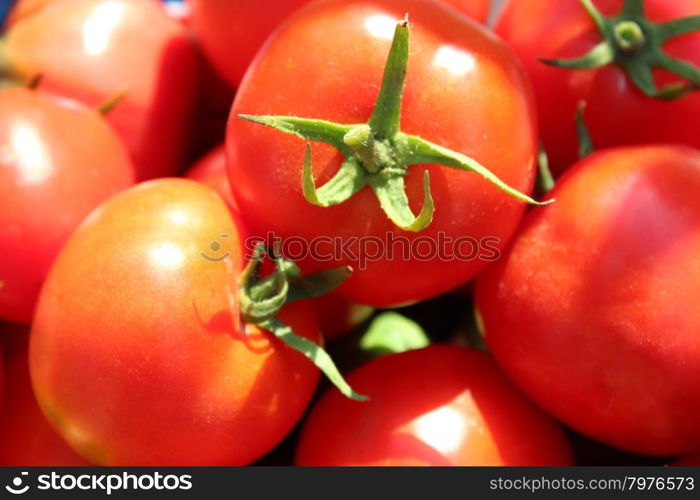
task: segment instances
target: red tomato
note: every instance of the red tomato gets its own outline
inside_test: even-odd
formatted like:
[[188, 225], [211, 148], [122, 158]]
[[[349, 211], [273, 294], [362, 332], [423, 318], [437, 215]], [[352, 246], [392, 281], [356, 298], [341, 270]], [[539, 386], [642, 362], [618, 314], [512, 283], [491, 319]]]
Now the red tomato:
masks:
[[350, 375], [348, 379], [355, 387], [364, 391], [371, 399], [365, 403], [353, 402], [331, 391], [324, 395], [312, 411], [304, 426], [298, 447], [296, 461], [298, 465], [332, 466], [361, 465], [411, 466], [422, 465], [484, 466], [507, 465], [571, 465], [572, 457], [563, 434], [557, 425], [518, 392], [488, 357], [478, 352], [455, 346], [436, 346], [378, 358], [364, 365]]
[[[505, 245], [523, 214], [524, 204], [488, 184], [481, 176], [434, 165], [412, 166], [406, 179], [408, 197], [414, 208], [421, 202], [424, 170], [429, 169], [436, 209], [432, 224], [419, 234], [399, 231], [387, 217], [370, 188], [364, 188], [344, 203], [326, 209], [309, 204], [302, 192], [302, 168], [305, 151], [304, 140], [239, 119], [237, 114], [264, 115], [287, 115], [328, 120], [345, 124], [366, 122], [373, 110], [397, 20], [408, 12], [411, 22], [411, 46], [401, 122], [402, 130], [473, 157], [512, 187], [526, 192], [532, 187], [536, 144], [533, 103], [525, 79], [513, 55], [505, 45], [476, 24], [437, 3], [424, 0], [357, 0], [321, 2], [310, 5], [277, 31], [254, 62], [234, 101], [227, 137], [228, 165], [234, 195], [246, 220], [258, 235], [271, 231], [281, 238], [299, 237], [310, 247], [318, 236], [339, 240], [400, 238], [412, 245], [420, 238], [432, 246], [441, 236], [454, 239], [468, 236], [481, 243], [487, 236]], [[384, 251], [362, 269], [349, 255], [337, 256], [325, 263], [310, 257], [301, 266], [310, 269], [352, 264], [357, 271], [337, 292], [349, 300], [374, 306], [388, 306], [423, 299], [442, 293], [471, 278], [486, 265], [482, 259], [422, 258], [416, 251], [405, 260], [400, 246], [392, 259], [387, 244]], [[338, 170], [343, 156], [323, 144], [313, 144], [314, 172], [320, 186]]]
[[361, 324], [371, 316], [374, 310], [370, 307], [350, 302], [334, 294], [329, 294], [319, 297], [313, 301], [314, 306], [319, 322], [325, 340], [334, 340], [349, 332]]
[[99, 114], [75, 102], [56, 98], [26, 89], [8, 89], [0, 91], [0, 197], [3, 201], [0, 205], [0, 318], [21, 322], [29, 322], [42, 283], [54, 259], [67, 238], [92, 209], [117, 192], [132, 185], [134, 174], [127, 152], [119, 139]]
[[286, 18], [309, 0], [275, 0], [271, 2], [260, 2], [245, 0], [191, 0], [191, 24], [204, 51], [214, 66], [231, 86], [237, 87], [254, 56], [270, 33]]
[[530, 212], [506, 256], [477, 280], [475, 298], [483, 321], [486, 343], [506, 372], [539, 404], [571, 427], [600, 441], [633, 452], [659, 456], [680, 454], [700, 449], [700, 310], [693, 299], [700, 289], [700, 152], [675, 146], [650, 146], [613, 149], [590, 155], [561, 178], [551, 195], [557, 202]]
[[28, 330], [18, 331], [6, 331], [7, 327], [0, 329], [5, 336], [5, 345], [10, 347], [6, 350], [7, 356], [6, 390], [0, 413], [0, 466], [86, 466], [91, 465], [74, 453], [46, 421], [36, 402], [30, 382], [28, 362]]
[[[278, 0], [263, 2], [258, 2], [247, 0], [191, 0], [191, 23], [208, 58], [230, 85], [238, 87], [248, 67], [268, 36], [288, 17], [295, 11], [309, 2], [309, 0]], [[489, 8], [489, 0], [442, 0], [451, 5], [464, 14], [485, 23]]]
[[[648, 97], [638, 90], [620, 66], [613, 64], [592, 70], [573, 70], [551, 67], [537, 59], [575, 58], [587, 53], [603, 39], [592, 19], [582, 6], [580, 0], [511, 0], [507, 5], [495, 28], [496, 32], [509, 43], [520, 57], [535, 89], [540, 115], [540, 130], [553, 170], [560, 173], [577, 160], [577, 137], [573, 118], [578, 103], [583, 100], [587, 103], [586, 118], [595, 145], [601, 148], [611, 146], [665, 142], [700, 147], [700, 135], [695, 124], [700, 110], [700, 92], [674, 101], [665, 101]], [[687, 16], [700, 14], [700, 0], [645, 0], [644, 5], [648, 18], [656, 23]], [[700, 32], [670, 39], [663, 47], [669, 55], [700, 65]], [[594, 4], [606, 15], [614, 15], [620, 11], [624, 0], [593, 0]], [[669, 82], [670, 76], [656, 73], [659, 82]]]
[[203, 183], [218, 193], [227, 203], [235, 211], [236, 203], [231, 192], [231, 188], [226, 170], [226, 156], [224, 146], [220, 145], [208, 153], [203, 157], [187, 172], [186, 177], [193, 180]]
[[187, 146], [189, 117], [195, 102], [196, 90], [197, 56], [186, 30], [180, 23], [166, 15], [161, 6], [154, 2], [139, 0], [75, 0], [55, 2], [14, 24], [5, 37], [5, 54], [9, 62], [21, 73], [29, 75], [43, 74], [42, 89], [73, 98], [94, 107], [124, 92], [124, 97], [107, 116], [124, 140], [132, 156], [139, 180], [172, 174], [179, 168]]
[[[224, 202], [214, 191], [196, 182], [179, 179], [152, 181], [125, 191], [97, 209], [75, 233], [58, 258], [44, 286], [33, 325], [30, 352], [30, 368], [37, 399], [47, 418], [81, 455], [98, 464], [121, 465], [235, 465], [249, 463], [275, 446], [298, 420], [307, 405], [318, 379], [318, 370], [302, 355], [283, 345], [270, 334], [239, 320], [238, 288], [242, 258], [240, 245], [241, 229], [234, 222]], [[315, 340], [321, 335], [309, 304], [296, 303], [283, 310], [281, 319], [299, 334]]]

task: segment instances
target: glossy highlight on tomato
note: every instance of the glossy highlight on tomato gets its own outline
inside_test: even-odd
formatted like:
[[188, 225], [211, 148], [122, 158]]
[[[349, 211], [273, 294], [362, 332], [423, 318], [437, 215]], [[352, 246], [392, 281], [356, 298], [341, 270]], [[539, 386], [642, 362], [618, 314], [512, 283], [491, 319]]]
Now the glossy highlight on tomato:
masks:
[[[454, 239], [467, 235], [478, 240], [491, 236], [505, 245], [523, 214], [525, 206], [472, 173], [431, 165], [412, 166], [406, 179], [408, 197], [415, 213], [423, 197], [423, 173], [428, 168], [436, 210], [432, 224], [418, 235], [395, 229], [368, 187], [343, 203], [326, 209], [309, 204], [302, 192], [302, 168], [306, 146], [300, 139], [238, 119], [238, 115], [286, 115], [322, 119], [345, 124], [366, 123], [373, 109], [397, 21], [408, 12], [411, 25], [411, 45], [400, 129], [474, 158], [515, 189], [528, 193], [533, 184], [536, 149], [535, 113], [528, 85], [511, 51], [483, 28], [444, 5], [425, 0], [395, 1], [354, 0], [321, 2], [308, 6], [274, 34], [253, 64], [234, 101], [227, 136], [228, 167], [234, 195], [253, 232], [264, 235], [271, 231], [282, 238], [299, 237], [308, 242], [319, 236], [342, 239], [376, 237], [383, 239], [390, 233], [412, 241], [420, 237], [437, 242], [439, 232]], [[337, 292], [349, 300], [374, 306], [390, 306], [423, 299], [442, 293], [473, 277], [486, 264], [481, 260], [390, 258], [387, 252], [357, 271]], [[314, 173], [320, 186], [338, 170], [342, 157], [332, 149], [317, 143], [312, 146]], [[309, 259], [301, 261], [306, 269], [354, 263], [341, 259], [324, 263]]]
[[559, 180], [551, 195], [557, 202], [529, 213], [505, 256], [477, 280], [474, 297], [482, 319], [486, 344], [504, 370], [530, 397], [557, 418], [578, 431], [617, 448], [647, 455], [667, 456], [692, 452], [700, 447], [700, 313], [693, 299], [700, 288], [700, 151], [674, 146], [646, 146], [601, 150], [578, 163]]
[[59, 250], [74, 230], [95, 207], [116, 193], [132, 185], [134, 181], [134, 170], [122, 143], [103, 118], [97, 112], [72, 101], [57, 98], [27, 89], [0, 89], [0, 220], [0, 319], [29, 323], [31, 319], [38, 293], [45, 277]]
[[[277, 444], [291, 429], [307, 406], [320, 372], [304, 356], [280, 343], [273, 335], [241, 320], [239, 313], [238, 289], [243, 261], [241, 242], [245, 234], [219, 195], [206, 186], [190, 180], [166, 179], [148, 182], [125, 191], [97, 209], [75, 233], [58, 258], [43, 289], [32, 330], [30, 358], [32, 381], [41, 409], [63, 437], [85, 458], [102, 465], [241, 465], [252, 462]], [[321, 337], [311, 306], [302, 302], [286, 306], [279, 317], [298, 334], [316, 341]]]
[[572, 458], [564, 435], [554, 422], [520, 394], [485, 354], [455, 346], [436, 345], [427, 348], [381, 357], [364, 365], [348, 376], [349, 382], [369, 395], [371, 401], [361, 404], [344, 399], [333, 392], [326, 393], [313, 409], [304, 425], [296, 455], [297, 465], [326, 466], [417, 466], [572, 465]]

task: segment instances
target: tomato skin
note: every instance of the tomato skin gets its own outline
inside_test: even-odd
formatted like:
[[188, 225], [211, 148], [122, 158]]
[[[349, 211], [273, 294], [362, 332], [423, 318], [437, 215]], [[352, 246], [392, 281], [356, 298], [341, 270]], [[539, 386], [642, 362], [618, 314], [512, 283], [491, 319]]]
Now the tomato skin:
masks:
[[29, 75], [43, 74], [41, 89], [73, 98], [91, 106], [96, 106], [124, 92], [124, 97], [107, 117], [125, 142], [135, 164], [139, 180], [173, 174], [180, 168], [189, 136], [188, 122], [195, 103], [197, 76], [197, 55], [185, 27], [167, 15], [157, 2], [137, 0], [75, 0], [55, 2], [14, 24], [7, 34], [5, 48], [8, 59], [22, 73]]
[[601, 151], [581, 161], [562, 177], [553, 191], [554, 204], [533, 210], [526, 218], [508, 253], [476, 281], [475, 301], [483, 321], [486, 343], [503, 368], [537, 403], [574, 429], [612, 446], [638, 453], [660, 456], [682, 454], [700, 448], [700, 336], [700, 312], [691, 299], [700, 291], [700, 207], [697, 194], [700, 190], [700, 152], [674, 145], [620, 148]]
[[253, 2], [245, 0], [191, 0], [191, 24], [206, 55], [218, 71], [231, 86], [238, 87], [245, 72], [256, 53], [270, 33], [286, 18], [310, 0], [278, 0], [263, 2]]
[[123, 144], [99, 114], [75, 102], [56, 98], [26, 89], [8, 89], [0, 91], [0, 200], [0, 271], [0, 318], [18, 322], [30, 321], [40, 287], [53, 261], [63, 244], [78, 225], [96, 206], [114, 194], [132, 185], [134, 181], [134, 172]]
[[[432, 225], [418, 234], [400, 231], [389, 221], [369, 187], [342, 204], [323, 209], [307, 202], [302, 193], [302, 168], [305, 150], [305, 141], [237, 118], [240, 113], [302, 116], [344, 123], [362, 123], [368, 119], [374, 107], [396, 20], [410, 13], [412, 46], [403, 103], [402, 130], [471, 156], [515, 188], [526, 192], [532, 188], [536, 147], [535, 112], [527, 83], [511, 51], [483, 28], [438, 3], [419, 0], [320, 2], [307, 7], [277, 31], [259, 54], [236, 96], [227, 133], [228, 166], [234, 195], [253, 232], [264, 235], [270, 230], [281, 238], [300, 237], [308, 243], [320, 236], [343, 239], [396, 236], [412, 242], [421, 237], [437, 242], [439, 233], [454, 239], [467, 235], [479, 240], [487, 236], [497, 238], [504, 246], [522, 216], [524, 205], [492, 187], [475, 174], [429, 165], [436, 210]], [[302, 261], [306, 269], [353, 264], [356, 273], [337, 291], [349, 301], [383, 307], [424, 299], [442, 293], [473, 277], [486, 263], [481, 260], [393, 258], [386, 254], [361, 269], [351, 256], [322, 263], [310, 258]], [[314, 172], [320, 186], [338, 170], [342, 157], [330, 147], [317, 143], [312, 145]], [[413, 166], [407, 178], [407, 193], [415, 214], [422, 203], [423, 166]]]
[[[540, 114], [540, 132], [554, 172], [560, 173], [577, 161], [577, 136], [573, 118], [579, 102], [586, 101], [585, 118], [596, 148], [653, 143], [671, 143], [700, 148], [700, 137], [694, 124], [700, 109], [700, 91], [675, 101], [665, 101], [649, 98], [639, 91], [623, 71], [616, 65], [609, 65], [599, 69], [586, 71], [560, 69], [543, 64], [538, 59], [572, 58], [584, 55], [602, 40], [589, 15], [585, 11], [578, 0], [511, 0], [506, 6], [494, 29], [509, 44], [520, 57], [534, 87]], [[700, 14], [700, 0], [645, 0], [645, 9], [650, 21], [661, 22], [687, 16]], [[669, 55], [700, 65], [700, 33], [694, 33], [670, 40], [663, 47]], [[594, 0], [594, 4], [606, 15], [614, 15], [620, 11], [623, 0]], [[659, 82], [668, 81], [669, 75], [659, 75]]]
[[296, 460], [297, 465], [337, 466], [358, 465], [414, 466], [419, 465], [572, 465], [571, 453], [562, 432], [553, 421], [523, 397], [498, 369], [491, 359], [483, 354], [457, 346], [435, 345], [428, 348], [377, 358], [350, 374], [348, 380], [370, 397], [370, 402], [358, 403], [344, 399], [332, 391], [327, 392], [313, 409], [304, 426], [297, 451]]
[[231, 192], [231, 188], [226, 169], [226, 156], [223, 144], [206, 153], [186, 174], [187, 178], [203, 183], [219, 194], [233, 210], [236, 210], [236, 203]]
[[450, 5], [465, 15], [473, 19], [482, 23], [486, 23], [490, 9], [490, 0], [438, 0], [445, 4]]
[[[278, 0], [263, 2], [255, 2], [247, 0], [191, 0], [191, 23], [205, 52], [212, 63], [231, 86], [238, 87], [247, 69], [257, 52], [263, 45], [267, 37], [287, 18], [297, 10], [307, 4], [310, 0]], [[450, 5], [466, 15], [481, 22], [485, 22], [489, 11], [489, 0], [441, 0], [446, 4]]]
[[[30, 364], [33, 385], [41, 408], [49, 420], [82, 456], [101, 465], [244, 465], [261, 456], [281, 440], [304, 411], [318, 379], [318, 370], [300, 354], [284, 346], [270, 334], [239, 321], [237, 293], [242, 261], [240, 242], [241, 228], [235, 225], [226, 205], [214, 191], [191, 180], [165, 179], [142, 184], [115, 197], [94, 212], [69, 241], [59, 257], [43, 289], [32, 330]], [[320, 334], [313, 313], [305, 303], [296, 303], [283, 310], [280, 317], [298, 333], [318, 341]], [[217, 263], [204, 258], [203, 251], [211, 258], [229, 257]], [[213, 241], [221, 243], [217, 252], [210, 246]]]
[[20, 466], [24, 467], [37, 466], [86, 466], [91, 465], [73, 452], [48, 423], [37, 405], [30, 382], [28, 360], [28, 346], [29, 328], [22, 326], [0, 325], [0, 332], [3, 336], [6, 364], [6, 380], [5, 393], [0, 412], [0, 466]]

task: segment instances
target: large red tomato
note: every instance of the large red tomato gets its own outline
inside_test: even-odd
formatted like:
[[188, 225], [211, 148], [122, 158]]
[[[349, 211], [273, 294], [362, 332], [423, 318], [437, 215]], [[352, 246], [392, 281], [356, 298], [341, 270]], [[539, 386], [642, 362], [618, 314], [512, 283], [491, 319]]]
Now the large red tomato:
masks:
[[605, 443], [634, 452], [662, 456], [689, 452], [700, 449], [700, 311], [694, 299], [700, 292], [700, 152], [687, 148], [672, 146], [647, 146], [612, 149], [590, 155], [561, 178], [551, 195], [557, 200], [552, 206], [537, 208], [528, 215], [508, 253], [476, 282], [475, 299], [483, 321], [486, 343], [503, 368], [534, 400], [571, 427]]
[[26, 89], [8, 89], [0, 91], [0, 221], [0, 318], [29, 323], [42, 282], [60, 248], [80, 222], [99, 204], [117, 192], [133, 184], [134, 173], [127, 152], [119, 139], [99, 114], [75, 102], [56, 98]]
[[189, 135], [189, 120], [196, 96], [197, 56], [185, 27], [167, 15], [157, 2], [138, 0], [73, 0], [54, 2], [15, 23], [6, 34], [4, 50], [7, 61], [23, 75], [43, 75], [40, 88], [96, 106], [122, 93], [124, 97], [107, 116], [124, 140], [132, 156], [139, 180], [172, 174], [181, 166]]
[[0, 332], [5, 335], [4, 342], [6, 357], [6, 378], [5, 395], [0, 408], [0, 466], [84, 466], [91, 465], [77, 455], [50, 426], [38, 407], [30, 382], [28, 362], [28, 329], [4, 326], [0, 326]]
[[486, 355], [460, 347], [452, 346], [434, 346], [379, 358], [364, 365], [350, 375], [347, 380], [370, 396], [370, 402], [358, 403], [328, 392], [313, 409], [304, 426], [298, 447], [296, 461], [298, 465], [332, 466], [345, 465], [389, 465], [410, 466], [421, 465], [484, 466], [507, 465], [572, 465], [572, 456], [562, 432], [553, 421], [522, 396]]
[[[540, 114], [541, 134], [554, 171], [561, 172], [577, 160], [576, 130], [573, 118], [578, 102], [587, 102], [586, 117], [594, 143], [598, 147], [665, 142], [700, 147], [700, 137], [696, 124], [700, 108], [700, 91], [671, 101], [648, 97], [636, 86], [620, 64], [612, 63], [596, 69], [584, 70], [562, 69], [544, 64], [539, 59], [568, 59], [580, 57], [592, 50], [603, 39], [594, 22], [579, 0], [510, 0], [494, 30], [505, 39], [520, 57], [535, 89]], [[700, 0], [645, 0], [643, 4], [648, 20], [662, 22], [700, 14]], [[700, 66], [700, 33], [696, 32], [669, 39], [662, 48], [669, 55]], [[624, 0], [594, 0], [593, 4], [605, 15], [619, 15]], [[679, 79], [663, 71], [654, 71], [659, 86]]]
[[[238, 290], [242, 261], [240, 227], [235, 224], [226, 205], [214, 191], [191, 180], [172, 179], [147, 182], [124, 192], [97, 209], [74, 234], [55, 263], [43, 289], [32, 329], [30, 364], [33, 385], [42, 410], [59, 432], [81, 455], [98, 464], [123, 465], [245, 465], [270, 450], [290, 430], [305, 409], [318, 378], [318, 370], [300, 354], [281, 344], [269, 333], [240, 320]], [[294, 303], [282, 310], [281, 319], [301, 335], [316, 340], [320, 335], [314, 314], [305, 303]]]
[[[257, 52], [274, 29], [292, 13], [310, 1], [308, 0], [279, 0], [260, 2], [245, 0], [191, 0], [191, 23], [204, 50], [210, 60], [231, 86], [238, 87], [244, 74]], [[442, 0], [465, 14], [483, 23], [488, 15], [489, 4], [488, 0]]]
[[[263, 235], [270, 231], [283, 239], [300, 238], [310, 251], [321, 238], [335, 241], [323, 249], [325, 263], [309, 253], [303, 266], [309, 269], [349, 264], [357, 268], [354, 275], [338, 292], [350, 300], [381, 307], [423, 299], [439, 294], [473, 277], [485, 264], [480, 255], [469, 258], [468, 244], [460, 248], [458, 238], [469, 238], [478, 245], [490, 237], [500, 247], [510, 238], [526, 206], [493, 186], [478, 175], [432, 164], [412, 166], [405, 177], [408, 198], [415, 214], [423, 199], [424, 172], [429, 171], [435, 208], [432, 224], [420, 233], [399, 230], [387, 217], [369, 185], [344, 202], [325, 209], [311, 204], [302, 192], [302, 169], [305, 159], [305, 142], [298, 137], [240, 119], [237, 115], [278, 115], [328, 120], [346, 125], [367, 122], [373, 110], [398, 19], [409, 14], [411, 43], [401, 118], [401, 130], [472, 157], [511, 186], [527, 193], [533, 183], [536, 142], [533, 104], [525, 78], [511, 51], [483, 28], [441, 4], [425, 0], [355, 0], [312, 3], [274, 34], [253, 64], [234, 101], [227, 137], [228, 165], [234, 196], [253, 231]], [[312, 162], [319, 187], [337, 173], [344, 156], [324, 144], [314, 142]], [[350, 255], [325, 252], [336, 243], [350, 243], [355, 256], [368, 257], [361, 247], [371, 239], [374, 256], [364, 265]], [[438, 258], [438, 247], [449, 238], [448, 257]], [[352, 158], [360, 170], [370, 172], [359, 158]], [[399, 244], [385, 243], [390, 237]], [[391, 169], [380, 168], [380, 176]], [[406, 248], [414, 247], [405, 258]]]

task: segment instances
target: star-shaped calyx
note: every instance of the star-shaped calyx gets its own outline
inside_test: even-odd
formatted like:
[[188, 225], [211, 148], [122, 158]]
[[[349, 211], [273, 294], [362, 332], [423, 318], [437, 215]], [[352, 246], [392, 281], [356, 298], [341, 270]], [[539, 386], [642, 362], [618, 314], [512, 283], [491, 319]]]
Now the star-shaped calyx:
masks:
[[[636, 87], [649, 97], [664, 99], [675, 99], [700, 88], [700, 68], [686, 61], [672, 57], [664, 52], [663, 46], [669, 39], [696, 31], [700, 29], [700, 15], [686, 17], [659, 24], [653, 23], [646, 18], [644, 11], [644, 0], [625, 0], [622, 11], [618, 16], [612, 17], [603, 16], [590, 0], [579, 0], [593, 21], [604, 39], [585, 56], [574, 59], [541, 59], [542, 62], [561, 68], [582, 70], [593, 69], [614, 63], [620, 66], [627, 74]], [[661, 68], [684, 79], [684, 82], [670, 84], [658, 89], [653, 76], [653, 68]]]
[[307, 141], [318, 141], [335, 147], [344, 157], [341, 167], [331, 180], [321, 187], [316, 186], [311, 167], [311, 146], [307, 143], [303, 172], [303, 193], [308, 202], [321, 207], [327, 207], [342, 203], [367, 186], [372, 189], [385, 213], [394, 224], [403, 230], [417, 232], [427, 227], [432, 221], [435, 208], [431, 194], [429, 174], [425, 172], [423, 180], [424, 203], [418, 217], [410, 209], [404, 181], [410, 166], [420, 164], [435, 164], [476, 173], [508, 194], [522, 201], [533, 204], [543, 204], [509, 186], [488, 169], [470, 157], [432, 143], [420, 137], [400, 131], [401, 106], [408, 61], [409, 43], [409, 23], [406, 19], [398, 22], [384, 72], [382, 85], [370, 120], [364, 124], [341, 124], [323, 120], [284, 116], [253, 116], [241, 114], [241, 118], [268, 126], [280, 131], [295, 135]]

